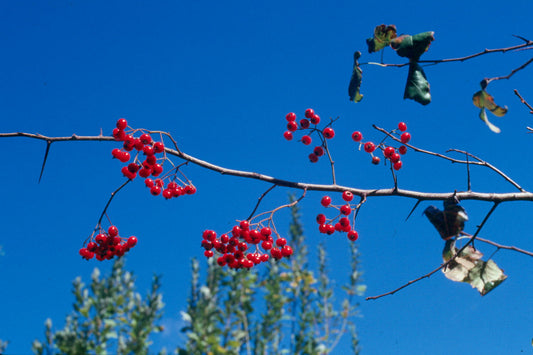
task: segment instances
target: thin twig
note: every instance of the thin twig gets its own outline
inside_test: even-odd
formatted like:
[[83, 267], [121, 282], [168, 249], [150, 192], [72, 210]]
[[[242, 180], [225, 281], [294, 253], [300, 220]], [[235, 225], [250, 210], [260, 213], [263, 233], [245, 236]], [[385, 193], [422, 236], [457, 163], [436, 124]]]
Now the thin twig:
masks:
[[533, 63], [533, 57], [519, 67], [511, 71], [509, 75], [503, 76], [498, 77], [490, 78], [485, 79], [487, 83], [488, 84], [493, 81], [505, 79], [509, 79], [517, 72], [523, 69], [528, 66], [532, 61]]
[[[520, 101], [531, 111], [528, 113], [533, 114], [533, 106], [532, 106], [521, 96], [519, 92], [515, 89], [514, 91], [515, 95], [520, 99]], [[529, 127], [528, 128], [529, 130]]]
[[259, 197], [257, 202], [253, 210], [249, 216], [246, 220], [250, 220], [254, 215], [258, 208], [261, 202], [266, 195], [278, 185], [273, 185], [270, 187]]
[[[490, 240], [479, 237], [476, 237], [476, 240], [492, 245], [499, 249], [511, 250], [514, 251], [533, 257], [533, 252], [528, 251], [514, 246], [508, 246], [497, 243]], [[471, 235], [463, 232], [462, 234], [471, 237]]]

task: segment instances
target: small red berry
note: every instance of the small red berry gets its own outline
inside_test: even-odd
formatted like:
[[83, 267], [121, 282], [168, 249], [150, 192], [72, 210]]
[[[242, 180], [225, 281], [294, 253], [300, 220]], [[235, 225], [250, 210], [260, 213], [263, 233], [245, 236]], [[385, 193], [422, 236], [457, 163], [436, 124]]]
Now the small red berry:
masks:
[[204, 254], [207, 258], [209, 258], [213, 257], [214, 253], [212, 250], [206, 250], [205, 249]]
[[148, 133], [144, 133], [139, 137], [140, 141], [144, 144], [150, 144], [152, 143], [152, 139], [150, 135]]
[[143, 150], [144, 146], [144, 144], [139, 138], [135, 138], [134, 141], [134, 148], [138, 151], [139, 151]]
[[247, 220], [243, 220], [241, 221], [240, 221], [239, 225], [242, 231], [243, 230], [248, 230], [249, 228], [249, 221]]
[[148, 145], [147, 145], [143, 147], [143, 151], [144, 155], [149, 156], [151, 156], [155, 154], [154, 149], [154, 148]]
[[314, 148], [313, 153], [319, 157], [324, 155], [324, 150], [322, 146], [318, 146]]
[[318, 214], [316, 218], [317, 223], [320, 224], [324, 224], [326, 220], [326, 218], [324, 214]]
[[375, 150], [375, 146], [374, 143], [370, 142], [367, 142], [364, 144], [364, 148], [365, 152], [370, 153], [371, 153]]
[[287, 127], [288, 131], [292, 132], [296, 131], [298, 127], [296, 123], [293, 121], [291, 121], [287, 123]]
[[344, 191], [342, 195], [343, 200], [347, 202], [348, 202], [352, 201], [354, 196], [353, 196], [352, 192], [348, 191]]
[[340, 210], [341, 214], [345, 215], [349, 215], [351, 213], [351, 209], [349, 205], [350, 204], [346, 204], [346, 205], [341, 206]]
[[402, 161], [396, 161], [398, 162], [394, 163], [393, 167], [396, 171], [397, 170], [401, 169], [402, 165]]
[[310, 124], [309, 120], [305, 119], [301, 119], [303, 120], [300, 120], [300, 127], [303, 129], [305, 129], [309, 128]]
[[328, 196], [324, 196], [321, 200], [321, 202], [322, 206], [326, 207], [330, 205], [331, 201], [331, 198]]
[[394, 147], [388, 146], [383, 150], [383, 153], [386, 158], [390, 158], [391, 156], [395, 151]]
[[116, 126], [117, 128], [121, 130], [123, 130], [127, 128], [127, 120], [123, 118], [121, 118], [117, 121]]
[[130, 248], [135, 246], [137, 243], [137, 238], [134, 236], [130, 236], [127, 241], [127, 244]]
[[323, 134], [326, 139], [330, 139], [334, 137], [335, 133], [333, 129], [330, 127], [328, 127], [323, 130]]
[[267, 262], [269, 259], [269, 255], [267, 254], [263, 254], [260, 256], [260, 260], [263, 262]]
[[396, 163], [396, 162], [400, 161], [400, 156], [397, 152], [393, 153], [390, 157], [390, 159], [392, 163]]
[[352, 133], [352, 139], [356, 142], [360, 142], [362, 140], [363, 136], [361, 132], [357, 131], [356, 131]]
[[307, 135], [304, 135], [301, 139], [302, 143], [305, 145], [309, 145], [312, 141], [311, 137]]
[[310, 153], [308, 157], [310, 161], [310, 162], [315, 163], [318, 161], [318, 157], [315, 153], [311, 153], [311, 155]]
[[135, 173], [139, 170], [140, 166], [138, 164], [134, 163], [130, 163], [127, 167], [128, 169], [131, 173]]
[[283, 135], [285, 139], [289, 141], [293, 139], [293, 135], [292, 132], [288, 131], [285, 131]]
[[265, 250], [270, 250], [272, 247], [272, 243], [268, 241], [263, 241], [261, 245], [261, 247]]
[[184, 189], [186, 194], [189, 195], [195, 194], [197, 190], [195, 186], [193, 185], [186, 185]]
[[118, 228], [115, 226], [111, 226], [108, 228], [108, 232], [109, 236], [114, 237], [118, 235]]
[[276, 241], [276, 245], [280, 247], [281, 247], [285, 246], [287, 242], [285, 238], [278, 238]]
[[401, 138], [401, 142], [405, 144], [409, 142], [411, 138], [411, 137], [410, 133], [406, 132], [404, 132], [403, 134], [402, 132]]
[[168, 200], [168, 199], [172, 198], [174, 194], [173, 195], [173, 190], [168, 189], [164, 189], [162, 194], [164, 198]]
[[267, 227], [263, 227], [265, 228], [262, 228], [260, 232], [262, 236], [266, 237], [270, 236], [272, 232], [271, 228]]
[[138, 173], [140, 177], [146, 178], [152, 174], [152, 170], [150, 168], [144, 167], [141, 169], [140, 169]]
[[349, 219], [347, 217], [344, 217], [340, 218], [339, 222], [342, 227], [345, 227], [350, 225]]
[[130, 156], [131, 157], [129, 153], [127, 152], [122, 152], [122, 153], [118, 158], [118, 160], [124, 163], [130, 160]]
[[310, 119], [311, 123], [315, 125], [319, 124], [320, 122], [320, 116], [316, 114], [314, 114]]
[[403, 132], [406, 131], [407, 128], [406, 123], [402, 122], [399, 122], [398, 125], [398, 129]]
[[305, 110], [305, 117], [308, 118], [312, 118], [314, 114], [314, 110], [310, 108], [309, 108]]
[[295, 121], [296, 117], [296, 114], [293, 112], [291, 112], [286, 115], [286, 120], [290, 122], [291, 121]]
[[122, 141], [125, 139], [126, 135], [126, 133], [122, 130], [118, 128], [114, 128], [112, 134], [116, 141]]
[[352, 231], [349, 231], [347, 235], [348, 239], [352, 241], [356, 241], [358, 238], [358, 233], [354, 230], [350, 230]]
[[156, 142], [155, 144], [154, 142], [153, 148], [155, 153], [162, 153], [164, 150], [164, 144], [161, 142]]
[[377, 165], [380, 163], [380, 158], [376, 156], [373, 156], [372, 159], [372, 164]]
[[293, 249], [289, 245], [285, 245], [281, 250], [281, 254], [285, 257], [287, 257], [293, 254]]
[[155, 196], [159, 195], [161, 192], [161, 187], [157, 186], [152, 186], [150, 190], [150, 193]]
[[399, 147], [398, 150], [401, 155], [405, 155], [407, 152], [407, 147], [402, 145], [402, 146]]
[[163, 167], [159, 164], [154, 164], [152, 168], [152, 174], [155, 178], [156, 177], [162, 173], [163, 169]]

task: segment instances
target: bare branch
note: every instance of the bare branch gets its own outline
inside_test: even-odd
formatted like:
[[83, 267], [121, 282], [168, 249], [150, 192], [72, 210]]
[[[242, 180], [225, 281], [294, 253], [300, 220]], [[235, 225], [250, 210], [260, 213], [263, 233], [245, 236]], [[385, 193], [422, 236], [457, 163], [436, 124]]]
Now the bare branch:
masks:
[[533, 63], [533, 57], [519, 67], [511, 71], [511, 73], [505, 76], [496, 77], [492, 78], [485, 79], [487, 84], [488, 84], [493, 81], [505, 79], [509, 79], [517, 72], [523, 69], [528, 66], [532, 61]]
[[[530, 111], [530, 112], [528, 113], [533, 114], [533, 106], [528, 103], [520, 94], [515, 88], [514, 92], [515, 94], [520, 100]], [[528, 128], [529, 130], [529, 127]]]

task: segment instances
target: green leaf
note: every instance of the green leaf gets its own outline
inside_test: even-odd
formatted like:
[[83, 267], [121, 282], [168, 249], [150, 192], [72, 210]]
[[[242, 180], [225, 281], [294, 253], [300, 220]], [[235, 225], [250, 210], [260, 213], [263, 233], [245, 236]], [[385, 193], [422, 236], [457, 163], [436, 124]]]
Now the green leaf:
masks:
[[394, 50], [395, 48], [397, 54], [402, 57], [406, 57], [412, 60], [417, 61], [419, 60], [420, 56], [428, 50], [431, 43], [434, 39], [434, 31], [428, 31], [417, 34], [413, 36], [407, 35], [403, 35], [399, 37], [395, 38], [391, 40], [390, 45]]
[[364, 97], [360, 93], [360, 88], [362, 80], [362, 71], [359, 66], [358, 60], [361, 56], [361, 52], [357, 51], [354, 54], [354, 60], [352, 76], [349, 85], [348, 91], [350, 100], [354, 102], [359, 102]]
[[374, 32], [374, 36], [366, 40], [368, 47], [369, 53], [376, 52], [384, 48], [390, 44], [392, 39], [396, 38], [397, 34], [396, 33], [396, 29], [395, 25], [389, 25], [387, 26], [383, 24], [375, 27]]
[[412, 61], [409, 66], [409, 71], [406, 85], [404, 93], [404, 99], [411, 99], [422, 104], [422, 105], [426, 105], [431, 102], [430, 87], [429, 83], [423, 70], [421, 66], [416, 62]]
[[500, 129], [489, 121], [486, 113], [486, 109], [493, 113], [496, 117], [503, 117], [508, 111], [507, 107], [501, 107], [495, 104], [493, 97], [483, 89], [473, 94], [473, 103], [476, 107], [480, 108], [479, 116], [481, 120], [485, 122], [489, 129], [495, 133], [499, 133], [502, 131]]

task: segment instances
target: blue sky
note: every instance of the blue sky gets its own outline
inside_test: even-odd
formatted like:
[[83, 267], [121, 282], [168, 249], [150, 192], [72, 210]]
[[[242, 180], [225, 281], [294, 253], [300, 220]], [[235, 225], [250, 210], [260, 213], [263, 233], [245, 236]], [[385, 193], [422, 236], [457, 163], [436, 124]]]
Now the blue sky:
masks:
[[[491, 118], [503, 131], [496, 136], [479, 120], [471, 99], [482, 78], [504, 75], [530, 58], [531, 51], [490, 55], [464, 62], [425, 67], [434, 100], [428, 107], [402, 100], [407, 68], [363, 67], [362, 103], [348, 102], [347, 89], [355, 49], [364, 52], [360, 62], [379, 60], [380, 54], [367, 54], [365, 40], [378, 24], [396, 24], [399, 33], [434, 31], [436, 39], [422, 59], [457, 57], [483, 50], [520, 44], [513, 34], [531, 38], [531, 1], [453, 1], [441, 2], [413, 1], [403, 6], [396, 2], [314, 1], [223, 2], [159, 1], [31, 1], [3, 2], [0, 6], [1, 79], [0, 84], [0, 119], [2, 132], [26, 131], [54, 136], [110, 133], [117, 119], [124, 116], [132, 126], [171, 132], [184, 152], [225, 167], [259, 172], [284, 179], [317, 183], [330, 183], [329, 167], [324, 159], [313, 165], [306, 160], [310, 148], [283, 139], [286, 112], [293, 111], [300, 115], [310, 106], [324, 118], [341, 116], [334, 126], [337, 134], [331, 145], [339, 184], [364, 188], [392, 187], [388, 168], [370, 164], [368, 155], [357, 150], [349, 135], [356, 129], [377, 142], [381, 137], [371, 124], [393, 129], [399, 121], [407, 122], [414, 145], [441, 153], [450, 148], [464, 149], [493, 163], [530, 191], [533, 137], [525, 132], [532, 117], [511, 92], [516, 88], [533, 103], [530, 81], [533, 67], [528, 67], [508, 81], [493, 82], [488, 89], [499, 104], [510, 106], [505, 118]], [[1, 139], [4, 162], [0, 177], [2, 235], [0, 242], [6, 255], [0, 257], [0, 339], [9, 340], [9, 354], [27, 354], [34, 338], [42, 339], [44, 319], [51, 317], [59, 328], [72, 305], [71, 282], [79, 274], [87, 281], [94, 266], [108, 270], [109, 264], [83, 261], [76, 252], [92, 230], [109, 195], [123, 180], [118, 161], [110, 159], [113, 143], [82, 142], [53, 144], [41, 184], [37, 180], [45, 146], [42, 142], [23, 139]], [[439, 273], [389, 297], [374, 301], [360, 300], [362, 316], [357, 322], [363, 354], [449, 354], [511, 354], [531, 351], [533, 332], [533, 286], [531, 257], [502, 251], [494, 258], [510, 278], [483, 299], [467, 285], [452, 283]], [[188, 289], [190, 257], [202, 257], [199, 243], [203, 229], [227, 230], [235, 220], [246, 218], [267, 184], [216, 174], [193, 166], [184, 169], [199, 190], [195, 196], [168, 201], [151, 197], [139, 181], [117, 196], [108, 213], [122, 232], [139, 236], [139, 244], [128, 256], [127, 266], [137, 275], [140, 292], [147, 292], [152, 273], [162, 274], [167, 330], [156, 342], [174, 348], [183, 338], [177, 332]], [[367, 296], [384, 293], [439, 266], [443, 243], [431, 225], [420, 214], [426, 203], [405, 222], [414, 201], [400, 198], [371, 198], [358, 215], [357, 226]], [[409, 152], [398, 175], [399, 187], [422, 191], [446, 192], [466, 189], [465, 167]], [[521, 202], [500, 205], [481, 233], [484, 238], [533, 250], [529, 224], [533, 204]], [[325, 238], [317, 233], [314, 218], [320, 211], [321, 193], [309, 193], [301, 205], [306, 232], [311, 247]], [[510, 192], [515, 190], [488, 169], [472, 170], [472, 190], [487, 192]], [[348, 255], [347, 238], [335, 235], [325, 239], [334, 271], [341, 276], [348, 266], [339, 261]], [[465, 230], [473, 233], [491, 206], [484, 202], [464, 201], [470, 218]], [[285, 202], [288, 189], [279, 188], [264, 203], [264, 210]], [[404, 62], [389, 49], [383, 54], [386, 62]], [[276, 224], [286, 230], [288, 218], [282, 212]], [[488, 255], [494, 249], [478, 244]]]

